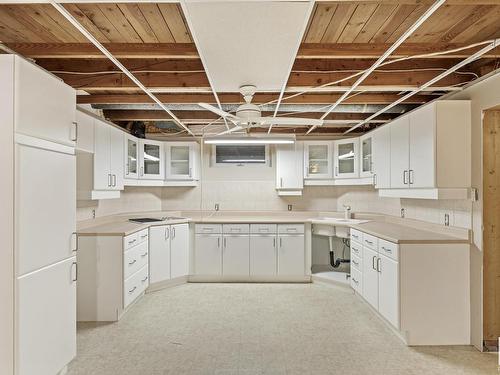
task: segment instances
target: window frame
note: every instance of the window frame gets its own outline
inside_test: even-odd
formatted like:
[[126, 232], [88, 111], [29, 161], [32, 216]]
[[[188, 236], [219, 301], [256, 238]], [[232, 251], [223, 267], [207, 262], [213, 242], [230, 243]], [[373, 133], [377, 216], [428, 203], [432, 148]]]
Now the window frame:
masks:
[[[271, 166], [271, 162], [269, 145], [263, 145], [265, 152], [265, 163], [243, 163], [239, 162], [223, 163], [218, 163], [216, 156], [216, 147], [225, 145], [217, 145], [213, 144], [211, 148], [211, 166], [216, 167], [245, 167], [256, 168], [269, 167]], [[251, 146], [249, 145], [234, 145], [237, 146]], [[231, 145], [226, 145], [229, 146]]]

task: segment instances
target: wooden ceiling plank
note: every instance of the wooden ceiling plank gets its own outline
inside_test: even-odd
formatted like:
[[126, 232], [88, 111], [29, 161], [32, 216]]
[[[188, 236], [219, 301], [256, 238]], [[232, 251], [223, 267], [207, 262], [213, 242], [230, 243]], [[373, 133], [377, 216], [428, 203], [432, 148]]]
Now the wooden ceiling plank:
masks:
[[100, 4], [98, 5], [101, 11], [104, 15], [122, 36], [125, 42], [130, 43], [139, 43], [143, 42], [133, 27], [132, 27], [127, 19], [116, 4], [108, 3], [104, 4]]
[[[78, 7], [95, 26], [98, 29], [104, 34], [109, 41], [115, 43], [115, 42], [122, 43], [126, 42], [122, 36], [114, 26], [108, 20], [96, 4], [85, 4], [79, 3]], [[101, 52], [100, 54], [104, 59], [105, 57]]]
[[174, 38], [175, 42], [180, 43], [187, 43], [192, 42], [192, 40], [185, 21], [184, 20], [182, 13], [178, 4], [168, 3], [159, 3], [158, 5], [161, 13], [171, 32]]
[[402, 5], [398, 5], [396, 9], [386, 21], [374, 35], [369, 42], [374, 43], [386, 43], [387, 40], [404, 21], [417, 7], [414, 5], [400, 4]]
[[9, 42], [16, 41], [23, 42], [27, 40], [33, 40], [37, 42], [43, 42], [45, 37], [35, 32], [29, 27], [22, 23], [20, 19], [12, 15], [6, 5], [0, 5], [0, 39], [4, 42]]
[[[407, 30], [421, 17], [428, 8], [428, 5], [419, 5], [414, 9], [394, 31], [384, 42], [392, 44]], [[406, 44], [409, 42], [408, 40], [404, 43]]]
[[[83, 26], [99, 41], [103, 43], [107, 43], [111, 41], [108, 38], [87, 16], [76, 4], [64, 4], [64, 6], [78, 21]], [[87, 40], [84, 41], [87, 42]]]
[[344, 29], [337, 42], [340, 43], [352, 43], [361, 31], [364, 26], [368, 23], [372, 15], [375, 11], [378, 5], [376, 4], [359, 4]]
[[175, 40], [158, 7], [158, 5], [153, 3], [149, 4], [145, 3], [140, 3], [139, 7], [149, 24], [157, 38], [160, 43], [174, 43]]
[[[291, 71], [297, 72], [304, 71], [308, 72], [313, 71], [325, 71], [344, 70], [349, 71], [364, 70], [372, 66], [376, 59], [373, 58], [369, 59], [308, 59], [302, 58], [295, 61]], [[438, 68], [448, 68], [454, 65], [460, 61], [460, 59], [454, 58], [433, 58], [431, 59], [418, 59], [406, 60], [389, 64], [380, 68], [384, 70], [407, 69]]]
[[41, 5], [37, 4], [31, 4], [33, 5], [22, 7], [16, 7], [16, 11], [23, 13], [27, 18], [31, 19], [31, 23], [39, 24], [37, 28], [45, 29], [49, 33], [55, 37], [58, 41], [65, 42], [75, 42], [76, 40], [64, 30], [47, 15], [42, 10]]
[[497, 32], [500, 32], [500, 5], [493, 8], [485, 15], [479, 19], [473, 24], [468, 28], [458, 35], [452, 39], [452, 42], [467, 43], [472, 43], [486, 39]]
[[333, 16], [337, 8], [337, 4], [317, 4], [315, 11], [304, 39], [305, 42], [319, 43], [322, 39]]
[[440, 8], [408, 39], [408, 42], [425, 43], [431, 43], [438, 42], [443, 34], [458, 22], [460, 22], [470, 14], [473, 8], [472, 6], [450, 6], [446, 4]]
[[466, 18], [459, 21], [451, 28], [444, 33], [440, 38], [440, 43], [447, 43], [451, 41], [456, 37], [465, 31], [471, 26], [483, 17], [489, 13], [494, 10], [494, 6], [476, 6], [470, 14]]
[[321, 43], [336, 43], [339, 37], [342, 33], [349, 20], [354, 12], [356, 8], [356, 4], [348, 4], [341, 3], [337, 7], [333, 16], [321, 40]]
[[154, 32], [139, 8], [138, 4], [122, 4], [118, 4], [119, 8], [144, 43], [155, 43], [159, 42]]
[[354, 40], [355, 43], [365, 43], [370, 42], [375, 35], [388, 20], [392, 19], [392, 14], [396, 11], [397, 7], [396, 5], [388, 5], [380, 4], [377, 8], [368, 22], [364, 25], [362, 29], [358, 35]]
[[52, 5], [47, 5], [49, 6], [42, 7], [47, 16], [51, 18], [56, 25], [62, 30], [66, 33], [73, 39], [72, 41], [83, 43], [84, 42], [88, 42], [88, 39], [77, 29], [62, 16]]

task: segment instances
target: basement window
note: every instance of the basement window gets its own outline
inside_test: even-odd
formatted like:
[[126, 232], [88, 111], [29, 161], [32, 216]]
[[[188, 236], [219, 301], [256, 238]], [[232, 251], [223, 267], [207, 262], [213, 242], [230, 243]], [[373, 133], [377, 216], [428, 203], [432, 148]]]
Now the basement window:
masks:
[[268, 162], [268, 145], [212, 145], [212, 157], [213, 165], [219, 166], [224, 165], [240, 166], [249, 165], [266, 165]]

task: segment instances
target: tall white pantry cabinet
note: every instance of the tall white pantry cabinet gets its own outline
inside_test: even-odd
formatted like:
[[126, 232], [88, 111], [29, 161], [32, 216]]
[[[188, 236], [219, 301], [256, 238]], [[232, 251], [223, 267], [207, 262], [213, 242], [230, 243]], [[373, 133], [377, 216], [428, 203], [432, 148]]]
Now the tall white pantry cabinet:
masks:
[[76, 253], [77, 248], [75, 232], [76, 218], [76, 169], [74, 148], [77, 132], [75, 118], [76, 100], [75, 91], [61, 81], [22, 58], [11, 55], [1, 55], [0, 60], [0, 123], [2, 127], [0, 142], [1, 174], [0, 187], [0, 234], [3, 244], [0, 254], [0, 373], [20, 375], [54, 375], [63, 370], [76, 354], [76, 280], [77, 276]]

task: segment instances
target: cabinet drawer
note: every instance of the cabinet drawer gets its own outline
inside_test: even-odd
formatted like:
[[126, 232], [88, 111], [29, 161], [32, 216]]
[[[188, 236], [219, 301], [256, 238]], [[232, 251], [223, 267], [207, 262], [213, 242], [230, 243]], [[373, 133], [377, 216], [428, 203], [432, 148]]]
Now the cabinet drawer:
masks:
[[223, 233], [226, 234], [248, 234], [250, 230], [250, 225], [248, 224], [223, 224]]
[[304, 225], [302, 224], [279, 224], [278, 227], [278, 233], [283, 234], [303, 234], [304, 232]]
[[350, 262], [351, 264], [351, 269], [356, 269], [361, 272], [362, 268], [362, 259], [359, 257], [353, 254], [352, 253]]
[[141, 268], [148, 263], [148, 242], [144, 242], [129, 250], [124, 253], [124, 278], [126, 279]]
[[351, 256], [353, 256], [354, 255], [360, 257], [358, 258], [362, 258], [362, 246], [361, 244], [354, 241], [351, 241], [350, 246], [351, 252]]
[[277, 225], [275, 224], [251, 224], [250, 227], [250, 233], [255, 234], [272, 234], [277, 232]]
[[139, 270], [130, 277], [124, 281], [123, 299], [124, 309], [140, 295], [145, 291], [149, 284], [148, 266], [146, 265]]
[[363, 237], [363, 236], [362, 232], [359, 231], [354, 229], [350, 229], [350, 237], [351, 241], [357, 241], [358, 243], [362, 243]]
[[144, 229], [137, 233], [138, 244], [148, 240], [149, 236], [149, 229]]
[[124, 237], [123, 241], [123, 245], [124, 251], [125, 251], [135, 246], [139, 243], [138, 238], [138, 232], [137, 232]]
[[368, 234], [364, 233], [363, 234], [363, 246], [365, 246], [376, 251], [378, 250], [378, 238]]
[[196, 224], [195, 227], [195, 233], [204, 233], [211, 234], [209, 233], [217, 234], [222, 233], [222, 224]]
[[357, 293], [361, 294], [362, 292], [362, 273], [358, 270], [352, 267], [351, 272], [351, 277], [350, 282], [351, 286]]
[[398, 260], [398, 245], [394, 243], [385, 240], [379, 239], [378, 242], [378, 250], [380, 254], [383, 254], [390, 258], [395, 259], [393, 260]]

